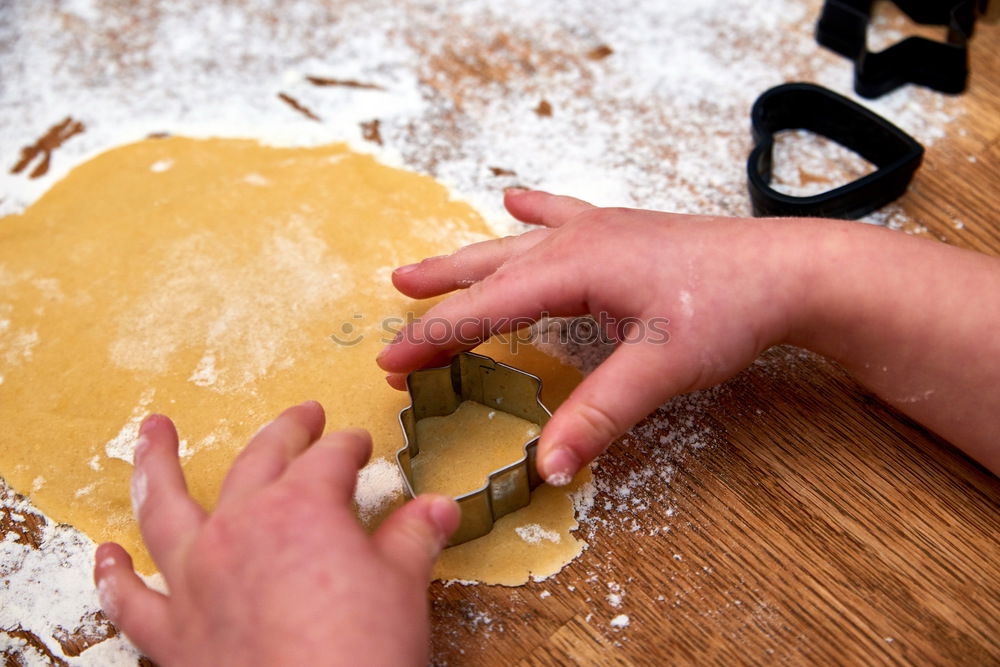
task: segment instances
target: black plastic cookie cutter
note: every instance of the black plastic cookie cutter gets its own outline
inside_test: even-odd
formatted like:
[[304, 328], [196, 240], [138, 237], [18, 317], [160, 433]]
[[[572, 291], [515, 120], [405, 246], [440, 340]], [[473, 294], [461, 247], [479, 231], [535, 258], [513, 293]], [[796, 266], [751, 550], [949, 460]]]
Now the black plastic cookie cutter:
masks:
[[908, 83], [925, 86], [945, 93], [958, 94], [965, 90], [968, 74], [968, 42], [972, 36], [977, 14], [985, 11], [988, 0], [893, 0], [895, 5], [915, 22], [927, 25], [943, 25], [947, 27], [947, 38], [944, 43], [920, 37], [909, 37], [880, 52], [870, 52], [867, 47], [867, 36], [874, 0], [825, 0], [816, 29], [816, 39], [822, 45], [855, 61], [854, 88], [859, 95], [869, 98], [876, 98]]
[[[905, 192], [912, 177], [922, 161], [924, 148], [905, 132], [864, 107], [828, 89], [810, 83], [788, 83], [766, 90], [754, 103], [751, 114], [752, 128], [755, 144], [747, 163], [748, 186], [755, 216], [808, 216], [856, 219], [896, 199]], [[817, 195], [791, 196], [777, 191], [770, 186], [773, 158], [774, 134], [781, 130], [804, 129], [823, 136], [853, 150], [879, 168], [875, 171], [847, 184]]]

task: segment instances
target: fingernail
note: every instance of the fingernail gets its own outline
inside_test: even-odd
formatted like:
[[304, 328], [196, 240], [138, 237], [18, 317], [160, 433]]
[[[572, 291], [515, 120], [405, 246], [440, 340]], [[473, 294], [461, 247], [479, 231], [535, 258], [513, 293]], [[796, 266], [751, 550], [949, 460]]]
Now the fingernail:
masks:
[[140, 426], [138, 433], [140, 436], [144, 435], [153, 428], [157, 420], [158, 415], [154, 414], [150, 414], [145, 417]]
[[519, 195], [528, 192], [529, 190], [525, 188], [521, 187], [509, 187], [504, 189], [505, 194]]
[[272, 420], [265, 423], [258, 427], [258, 428], [251, 437], [250, 440], [256, 437], [274, 421]]
[[419, 265], [419, 263], [414, 263], [407, 265], [397, 268], [392, 272], [397, 275], [402, 275], [407, 274], [415, 270]]
[[580, 467], [580, 460], [572, 450], [562, 447], [550, 453], [543, 461], [543, 476], [548, 484], [559, 487], [568, 485]]
[[431, 504], [428, 510], [428, 513], [437, 530], [443, 545], [451, 535], [458, 527], [460, 511], [456, 502], [452, 498], [445, 496], [438, 496]]

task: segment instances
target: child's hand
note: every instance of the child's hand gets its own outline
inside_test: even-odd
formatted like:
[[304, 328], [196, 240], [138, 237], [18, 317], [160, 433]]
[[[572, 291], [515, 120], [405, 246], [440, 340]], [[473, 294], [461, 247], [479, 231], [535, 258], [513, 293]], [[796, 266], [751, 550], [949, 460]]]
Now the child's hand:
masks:
[[[578, 200], [539, 192], [513, 191], [506, 194], [506, 207], [516, 218], [545, 226], [521, 235], [468, 246], [451, 255], [400, 268], [392, 275], [395, 286], [410, 297], [424, 298], [467, 287], [433, 307], [381, 353], [379, 361], [392, 385], [401, 389], [405, 372], [444, 362], [457, 351], [471, 348], [492, 334], [526, 324], [544, 314], [559, 316], [591, 314], [600, 322], [615, 318], [622, 345], [575, 390], [543, 430], [538, 455], [539, 472], [552, 484], [562, 483], [624, 431], [672, 396], [719, 383], [743, 369], [771, 344], [793, 343], [832, 358], [884, 400], [952, 442], [1000, 475], [1000, 422], [995, 418], [1000, 392], [1000, 259], [864, 224], [832, 220], [712, 218], [623, 209], [598, 209]], [[664, 318], [668, 318], [669, 343], [658, 334]]]
[[720, 383], [751, 363], [763, 350], [787, 336], [789, 304], [796, 302], [803, 287], [797, 267], [803, 263], [806, 247], [790, 248], [789, 222], [696, 217], [636, 210], [595, 208], [579, 200], [539, 192], [509, 191], [505, 203], [514, 217], [546, 228], [466, 247], [451, 255], [400, 268], [392, 276], [397, 289], [414, 298], [426, 298], [468, 286], [429, 310], [380, 355], [378, 364], [391, 373], [390, 382], [399, 388], [403, 373], [443, 361], [459, 350], [471, 348], [491, 334], [526, 324], [544, 314], [563, 316], [590, 314], [604, 324], [612, 317], [611, 334], [625, 342], [574, 391], [543, 430], [539, 450], [539, 471], [551, 484], [565, 484], [580, 467], [603, 451], [609, 443], [671, 396]]
[[208, 515], [189, 497], [177, 456], [177, 433], [168, 418], [153, 415], [143, 423], [135, 454], [132, 496], [143, 537], [170, 590], [167, 596], [150, 590], [132, 570], [130, 557], [118, 544], [101, 544], [96, 555], [95, 578], [104, 612], [142, 651], [163, 665], [426, 664], [430, 645], [426, 590], [433, 562], [458, 523], [459, 511], [453, 500], [440, 496], [422, 496], [397, 511], [369, 538], [355, 518], [350, 507], [358, 469], [367, 461], [372, 446], [368, 434], [358, 429], [322, 435], [325, 417], [319, 404], [312, 402], [288, 409], [253, 437], [226, 477], [216, 510]]

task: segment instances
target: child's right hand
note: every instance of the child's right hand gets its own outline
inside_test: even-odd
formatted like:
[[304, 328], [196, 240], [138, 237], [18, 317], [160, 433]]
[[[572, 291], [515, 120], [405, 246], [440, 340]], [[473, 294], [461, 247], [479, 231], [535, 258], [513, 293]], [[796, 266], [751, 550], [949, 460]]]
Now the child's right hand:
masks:
[[170, 419], [155, 414], [143, 421], [136, 446], [131, 495], [142, 536], [170, 592], [165, 595], [149, 588], [133, 570], [131, 558], [119, 544], [105, 543], [96, 550], [94, 576], [104, 613], [144, 654], [165, 665], [427, 665], [430, 629], [427, 590], [432, 564], [459, 523], [460, 509], [451, 497], [423, 495], [395, 511], [369, 537], [350, 508], [359, 469], [368, 461], [372, 446], [369, 434], [357, 428], [323, 434], [326, 414], [317, 402], [308, 402], [289, 409], [258, 431], [238, 456], [223, 483], [216, 508], [208, 513], [189, 495], [178, 456], [178, 434]]
[[516, 218], [545, 227], [517, 236], [483, 242], [397, 270], [392, 279], [398, 290], [414, 298], [425, 298], [468, 287], [433, 307], [381, 353], [378, 364], [391, 373], [389, 382], [399, 387], [406, 372], [438, 363], [494, 334], [529, 322], [544, 314], [559, 316], [592, 315], [601, 322], [614, 317], [617, 338], [627, 340], [574, 391], [543, 430], [538, 455], [539, 472], [550, 484], [563, 484], [621, 434], [672, 396], [717, 384], [748, 366], [764, 349], [788, 337], [793, 305], [803, 300], [803, 268], [808, 254], [799, 234], [789, 233], [804, 222], [698, 217], [638, 210], [597, 208], [578, 200], [538, 191], [508, 191], [505, 204]]

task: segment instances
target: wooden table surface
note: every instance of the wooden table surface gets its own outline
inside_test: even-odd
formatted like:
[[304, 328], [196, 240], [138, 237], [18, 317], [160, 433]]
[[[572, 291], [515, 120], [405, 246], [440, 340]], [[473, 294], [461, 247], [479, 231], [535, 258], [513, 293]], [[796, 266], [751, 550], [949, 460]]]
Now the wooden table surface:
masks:
[[[728, 384], [705, 410], [723, 441], [681, 461], [666, 498], [650, 497], [648, 510], [628, 513], [641, 530], [591, 531], [588, 550], [554, 579], [517, 589], [434, 585], [435, 658], [442, 663], [486, 665], [645, 664], [1000, 664], [1000, 481], [945, 442], [869, 394], [838, 367], [818, 357], [779, 349], [768, 353], [773, 362], [758, 364]], [[900, 206], [934, 238], [997, 256], [1000, 251], [1000, 33], [996, 8], [977, 28], [966, 115], [946, 128], [946, 137], [935, 142]], [[639, 468], [659, 437], [617, 442], [601, 461], [601, 476], [612, 486]], [[603, 494], [592, 513], [599, 521], [622, 522], [618, 505], [605, 511]], [[619, 629], [608, 623], [620, 613], [629, 616], [629, 626]], [[619, 607], [608, 603], [609, 592], [624, 592]]]
[[[1000, 664], [1000, 481], [944, 442], [867, 393], [837, 366], [794, 349], [777, 349], [722, 389], [699, 398], [698, 410], [687, 411], [683, 401], [613, 447], [600, 463], [601, 492], [582, 532], [590, 548], [556, 577], [517, 588], [432, 584], [434, 662], [454, 665], [675, 664]], [[969, 91], [962, 97], [966, 112], [944, 128], [899, 206], [925, 229], [907, 230], [998, 256], [1000, 248], [1000, 2], [994, 1], [990, 16], [976, 27]], [[686, 429], [714, 434], [714, 443], [691, 455], [683, 448], [674, 461], [659, 448], [660, 439], [670, 441], [680, 420]], [[648, 468], [650, 458], [675, 468], [669, 487], [627, 484]], [[634, 494], [625, 502], [613, 492], [622, 483]], [[628, 625], [615, 628], [610, 620], [624, 613]], [[914, 289], [934, 276], [914, 276]]]

